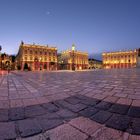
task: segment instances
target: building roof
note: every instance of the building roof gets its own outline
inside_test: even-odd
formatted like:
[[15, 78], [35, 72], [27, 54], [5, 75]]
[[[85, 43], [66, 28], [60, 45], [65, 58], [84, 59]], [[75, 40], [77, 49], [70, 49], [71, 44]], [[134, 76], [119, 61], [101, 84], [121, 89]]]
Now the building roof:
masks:
[[110, 52], [105, 52], [101, 54], [104, 55], [108, 55], [119, 54], [126, 53], [124, 54], [137, 52], [137, 49], [134, 50], [130, 50], [122, 51]]
[[20, 47], [26, 47], [37, 48], [41, 48], [48, 49], [46, 48], [56, 50], [58, 49], [56, 47], [52, 47], [47, 45], [43, 45], [33, 44], [35, 43], [31, 44], [27, 44], [21, 43]]

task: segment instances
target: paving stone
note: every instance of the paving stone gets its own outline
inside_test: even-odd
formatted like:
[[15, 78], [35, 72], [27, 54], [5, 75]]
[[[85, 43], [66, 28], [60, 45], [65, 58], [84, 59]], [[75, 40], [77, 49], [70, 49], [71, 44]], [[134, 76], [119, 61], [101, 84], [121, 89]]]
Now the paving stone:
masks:
[[10, 107], [12, 108], [14, 108], [17, 107], [15, 108], [19, 107], [23, 107], [23, 101], [18, 99], [16, 100], [10, 100]]
[[124, 98], [120, 98], [117, 102], [118, 104], [131, 105], [132, 101], [132, 99]]
[[133, 106], [140, 107], [140, 100], [133, 100], [132, 105]]
[[65, 101], [69, 102], [69, 103], [74, 105], [79, 103], [81, 101], [79, 99], [74, 96], [73, 96], [66, 98]]
[[103, 100], [106, 102], [109, 102], [116, 103], [116, 101], [120, 98], [112, 96], [109, 96]]
[[130, 135], [128, 140], [140, 140], [140, 136], [136, 135]]
[[125, 137], [123, 137], [123, 132], [113, 129], [105, 127], [102, 127], [95, 132], [90, 140], [123, 140], [127, 140], [128, 137], [125, 139]]
[[132, 117], [140, 117], [140, 107], [132, 106], [131, 106], [128, 112], [128, 115]]
[[26, 120], [22, 120], [18, 121], [18, 126], [19, 132], [22, 138], [23, 137], [33, 136], [33, 135], [41, 133], [42, 130], [40, 126], [36, 120], [34, 119], [24, 119]]
[[99, 112], [92, 116], [91, 119], [102, 124], [106, 122], [112, 115], [112, 113], [105, 111], [99, 111]]
[[64, 124], [64, 125], [59, 126], [56, 128], [48, 131], [44, 134], [47, 140], [85, 140], [89, 137], [88, 136], [81, 132], [77, 129], [73, 127], [68, 124]]
[[103, 110], [107, 110], [110, 109], [111, 105], [112, 107], [112, 103], [108, 102], [101, 101], [100, 103], [95, 106], [95, 107]]
[[8, 109], [0, 109], [0, 122], [8, 121]]
[[53, 118], [49, 119], [40, 117], [37, 118], [38, 123], [41, 127], [44, 133], [46, 130], [52, 129], [58, 126], [63, 124], [63, 120], [60, 118], [55, 118], [51, 119]]
[[80, 102], [86, 105], [94, 106], [100, 102], [100, 100], [92, 98], [84, 100], [82, 100]]
[[78, 112], [86, 108], [87, 106], [83, 104], [79, 103], [74, 105], [73, 104], [69, 104], [69, 103], [63, 100], [58, 100], [60, 101], [56, 101], [55, 104], [62, 107], [70, 110], [77, 113]]
[[25, 118], [25, 115], [24, 108], [11, 108], [9, 111], [9, 119], [13, 121], [16, 120], [20, 120]]
[[86, 105], [92, 105], [93, 106], [100, 102], [100, 100], [93, 98], [92, 98], [78, 94], [74, 96], [78, 97], [77, 98], [81, 100], [80, 102]]
[[62, 117], [61, 117], [55, 112], [53, 113], [49, 113], [37, 116], [36, 117], [36, 118], [43, 119], [62, 119]]
[[88, 97], [80, 94], [76, 94], [75, 97], [81, 100], [89, 100], [92, 99]]
[[75, 118], [79, 115], [78, 114], [65, 109], [63, 109], [57, 112], [57, 114], [63, 118], [63, 119], [68, 120]]
[[129, 110], [129, 106], [127, 105], [113, 104], [115, 105], [112, 105], [109, 111], [115, 113], [122, 114], [123, 115], [127, 114], [128, 110]]
[[39, 115], [41, 115], [47, 113], [47, 109], [46, 111], [44, 108], [39, 105], [35, 105], [33, 106], [25, 107], [25, 117], [33, 117]]
[[131, 123], [130, 128], [131, 129], [130, 132], [131, 134], [136, 135], [140, 135], [140, 118], [133, 118]]
[[92, 136], [94, 133], [95, 132], [102, 126], [100, 124], [93, 121], [87, 118], [82, 117], [78, 117], [78, 118], [73, 119], [68, 123], [71, 124], [73, 126], [77, 128], [83, 132], [87, 134]]
[[0, 125], [0, 139], [3, 140], [10, 140], [15, 139], [17, 135], [16, 136], [15, 123], [13, 122], [1, 122]]
[[102, 100], [108, 96], [106, 95], [102, 95], [104, 94], [97, 93], [97, 94], [92, 97], [99, 100]]
[[130, 118], [126, 116], [122, 115], [115, 114], [105, 123], [107, 127], [109, 127], [124, 131], [126, 131], [126, 130], [129, 126], [130, 122]]
[[93, 107], [89, 107], [79, 112], [79, 114], [85, 117], [90, 117], [97, 113], [99, 110]]
[[51, 103], [48, 103], [40, 105], [42, 106], [46, 109], [47, 109], [48, 112], [55, 112], [59, 111], [59, 109], [55, 104]]
[[[23, 98], [23, 102], [24, 106], [29, 106], [38, 104], [38, 103], [37, 99], [33, 98], [33, 95], [32, 95], [28, 93], [28, 95], [27, 93], [25, 97], [25, 95], [20, 95], [20, 98]], [[25, 98], [25, 99], [24, 100], [24, 98]], [[26, 100], [26, 98], [27, 98], [27, 99]]]
[[0, 109], [8, 109], [9, 107], [9, 101], [8, 100], [4, 101], [5, 100], [1, 101], [0, 102]]
[[15, 140], [48, 140], [50, 139], [46, 139], [44, 135], [43, 137], [43, 134], [38, 134], [38, 135], [26, 138], [18, 139]]

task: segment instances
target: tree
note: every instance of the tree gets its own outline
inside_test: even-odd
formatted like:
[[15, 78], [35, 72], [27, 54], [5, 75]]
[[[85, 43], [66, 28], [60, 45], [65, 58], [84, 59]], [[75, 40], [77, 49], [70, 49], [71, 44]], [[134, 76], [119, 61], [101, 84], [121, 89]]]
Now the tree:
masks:
[[15, 55], [11, 55], [12, 59], [12, 63], [16, 62], [15, 61], [16, 56]]

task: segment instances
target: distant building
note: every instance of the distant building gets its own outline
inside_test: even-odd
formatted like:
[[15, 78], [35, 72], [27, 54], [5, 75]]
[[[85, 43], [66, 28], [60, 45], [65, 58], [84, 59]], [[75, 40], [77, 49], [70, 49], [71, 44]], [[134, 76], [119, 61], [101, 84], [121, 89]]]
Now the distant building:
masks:
[[90, 69], [101, 69], [103, 66], [102, 61], [91, 58], [89, 60], [88, 58], [89, 68]]
[[59, 54], [58, 59], [58, 69], [73, 70], [79, 70], [88, 69], [88, 53], [75, 50], [75, 46], [73, 45], [72, 44], [72, 48], [71, 50], [67, 50], [60, 53], [62, 54]]
[[0, 69], [4, 70], [11, 69], [12, 63], [12, 56], [9, 55], [5, 53], [1, 53], [3, 54], [0, 54]]
[[22, 70], [26, 69], [33, 70], [33, 71], [36, 70], [57, 70], [57, 48], [55, 47], [51, 47], [47, 45], [47, 46], [42, 45], [30, 44], [25, 44], [22, 42], [21, 42], [18, 53], [16, 57], [16, 65], [17, 69], [21, 69]]
[[107, 53], [103, 53], [102, 56], [103, 60], [103, 64], [104, 68], [110, 69], [108, 68], [132, 68], [137, 67], [140, 62], [139, 55], [137, 54], [140, 54], [140, 49], [134, 49], [136, 50], [124, 51], [113, 52]]

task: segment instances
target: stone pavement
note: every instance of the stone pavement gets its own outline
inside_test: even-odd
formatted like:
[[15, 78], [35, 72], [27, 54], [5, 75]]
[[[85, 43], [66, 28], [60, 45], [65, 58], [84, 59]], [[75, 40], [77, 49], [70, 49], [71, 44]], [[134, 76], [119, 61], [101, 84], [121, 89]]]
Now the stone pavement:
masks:
[[123, 69], [121, 70], [105, 70], [77, 72], [13, 72], [8, 75], [4, 74], [0, 75], [0, 140], [14, 139], [21, 140], [140, 140], [140, 89], [139, 85], [140, 81], [140, 69]]

